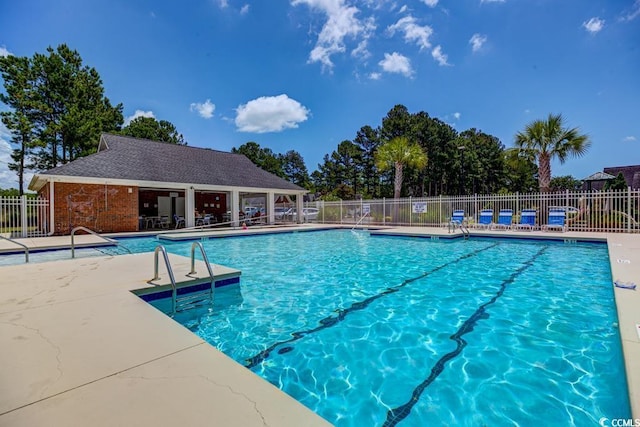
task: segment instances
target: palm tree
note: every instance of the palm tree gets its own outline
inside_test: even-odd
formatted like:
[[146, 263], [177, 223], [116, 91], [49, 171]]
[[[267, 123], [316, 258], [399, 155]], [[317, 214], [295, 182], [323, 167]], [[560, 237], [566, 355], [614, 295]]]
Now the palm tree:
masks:
[[549, 192], [551, 177], [551, 161], [555, 156], [562, 164], [570, 157], [579, 157], [585, 154], [590, 147], [591, 143], [587, 135], [581, 135], [578, 128], [566, 129], [563, 125], [563, 118], [561, 114], [556, 115], [550, 114], [546, 120], [537, 120], [528, 124], [523, 131], [517, 133], [515, 137], [515, 146], [524, 156], [534, 158], [538, 164], [538, 176], [539, 188], [541, 192]]
[[427, 166], [427, 156], [418, 143], [410, 142], [405, 136], [398, 136], [386, 142], [378, 148], [375, 154], [375, 162], [377, 167], [382, 171], [395, 168], [394, 185], [394, 198], [400, 198], [403, 179], [403, 169], [405, 165], [421, 169]]

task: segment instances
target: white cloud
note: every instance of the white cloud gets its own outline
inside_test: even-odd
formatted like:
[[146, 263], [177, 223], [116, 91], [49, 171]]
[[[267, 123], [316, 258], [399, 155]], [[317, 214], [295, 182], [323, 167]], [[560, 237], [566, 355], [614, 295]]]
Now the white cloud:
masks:
[[422, 0], [427, 6], [432, 8], [436, 6], [437, 5], [439, 0]]
[[384, 59], [379, 62], [379, 64], [385, 72], [392, 73], [396, 73], [401, 74], [407, 77], [411, 77], [413, 75], [413, 71], [411, 65], [410, 59], [396, 52], [391, 53], [393, 54], [384, 53]]
[[625, 142], [632, 142], [636, 141], [636, 137], [634, 136], [627, 136], [622, 140]]
[[624, 16], [622, 18], [623, 21], [630, 21], [640, 16], [640, 0], [635, 0], [635, 1], [631, 8], [630, 12], [629, 12]]
[[442, 52], [442, 49], [440, 45], [438, 45], [433, 49], [431, 53], [433, 58], [437, 61], [440, 66], [442, 66], [451, 65], [446, 61], [448, 60], [448, 56]]
[[355, 16], [359, 13], [359, 9], [353, 6], [347, 6], [344, 0], [292, 0], [292, 5], [307, 4], [310, 8], [319, 10], [326, 15], [326, 20], [316, 42], [315, 46], [310, 53], [309, 58], [309, 62], [320, 62], [324, 69], [331, 70], [334, 64], [331, 59], [332, 55], [345, 52], [346, 48], [344, 40], [348, 37], [355, 39], [361, 37], [368, 39], [375, 28], [374, 21], [370, 19], [363, 22]]
[[240, 105], [236, 110], [235, 123], [239, 131], [244, 132], [262, 133], [273, 132], [279, 132], [291, 128], [297, 128], [299, 123], [306, 121], [311, 112], [297, 101], [290, 98], [285, 94], [276, 96], [262, 97], [252, 100], [245, 104]]
[[0, 46], [0, 57], [5, 57], [13, 55], [6, 47], [6, 46], [2, 45], [4, 46]]
[[582, 26], [590, 33], [595, 34], [602, 30], [604, 26], [605, 22], [605, 21], [597, 17], [592, 17], [594, 18], [591, 18], [587, 21], [583, 22]]
[[387, 30], [392, 36], [397, 31], [404, 33], [404, 40], [409, 43], [410, 42], [416, 43], [421, 49], [430, 48], [431, 44], [428, 38], [433, 34], [433, 30], [429, 25], [422, 26], [418, 25], [415, 18], [410, 15], [400, 19], [394, 24], [388, 27]]
[[456, 111], [453, 115], [456, 120], [459, 120], [461, 116], [461, 113], [457, 112]]
[[222, 9], [227, 8], [228, 6], [228, 1], [226, 0], [218, 0], [219, 7]]
[[373, 72], [369, 74], [369, 78], [372, 80], [379, 80], [381, 77], [381, 73], [375, 72]]
[[128, 126], [132, 120], [133, 120], [139, 117], [144, 117], [155, 118], [154, 113], [151, 111], [136, 110], [134, 114], [131, 116], [125, 118], [124, 122], [124, 126]]
[[486, 42], [487, 41], [487, 37], [478, 33], [474, 33], [469, 41], [469, 42], [472, 46], [472, 50], [474, 53], [479, 51]]
[[401, 14], [407, 11], [408, 10], [408, 6], [407, 5], [403, 5], [398, 12], [400, 14]]
[[368, 49], [368, 40], [362, 40], [355, 49], [351, 51], [351, 56], [358, 58], [365, 59], [370, 58], [371, 54]]
[[[0, 188], [5, 189], [18, 188], [18, 177], [15, 171], [9, 170], [8, 165], [12, 161], [11, 156], [13, 149], [10, 143], [11, 134], [8, 128], [0, 121]], [[34, 174], [34, 172], [27, 171], [24, 175], [24, 190], [26, 191], [28, 185]]]
[[208, 119], [212, 117], [216, 107], [208, 98], [204, 103], [190, 103], [190, 111], [196, 111], [202, 118]]
[[247, 14], [249, 12], [250, 6], [249, 4], [246, 4], [242, 6], [240, 10], [240, 14], [243, 15]]

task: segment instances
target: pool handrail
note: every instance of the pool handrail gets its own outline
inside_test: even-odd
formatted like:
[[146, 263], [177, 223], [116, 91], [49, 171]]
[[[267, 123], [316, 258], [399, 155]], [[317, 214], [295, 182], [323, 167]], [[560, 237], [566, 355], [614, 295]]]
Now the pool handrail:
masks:
[[170, 280], [172, 288], [172, 314], [175, 314], [176, 309], [177, 291], [177, 287], [175, 277], [171, 266], [169, 260], [167, 252], [163, 245], [157, 245], [154, 251], [154, 277], [148, 281], [150, 283], [154, 281], [159, 279], [158, 266], [158, 253], [162, 252], [165, 263]]
[[121, 246], [127, 250], [131, 255], [132, 251], [118, 241], [104, 236], [103, 236], [96, 232], [86, 227], [82, 226], [76, 226], [71, 232], [71, 250], [72, 258], [75, 258], [75, 245], [74, 238], [76, 231], [80, 230], [96, 236], [116, 245], [117, 246]]
[[210, 264], [208, 258], [202, 245], [200, 242], [193, 242], [191, 248], [191, 269], [187, 276], [191, 275], [196, 274], [195, 267], [195, 248], [197, 247], [199, 248], [208, 271], [208, 272], [213, 284], [214, 275]]
[[365, 217], [367, 217], [369, 213], [368, 212], [364, 212], [361, 216], [360, 218], [352, 228], [353, 231], [357, 226], [361, 224]]
[[10, 238], [0, 235], [0, 239], [6, 240], [8, 241], [24, 248], [25, 256], [25, 263], [28, 263], [29, 261], [29, 250], [28, 246], [25, 245]]

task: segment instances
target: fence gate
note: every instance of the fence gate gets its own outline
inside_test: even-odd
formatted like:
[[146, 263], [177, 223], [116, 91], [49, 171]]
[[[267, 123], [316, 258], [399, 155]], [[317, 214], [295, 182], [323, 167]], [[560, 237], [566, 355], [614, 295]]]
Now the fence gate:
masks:
[[46, 199], [31, 197], [25, 195], [13, 197], [9, 196], [0, 197], [0, 233], [4, 236], [12, 238], [19, 237], [36, 237], [48, 235], [50, 227], [49, 214], [49, 203]]

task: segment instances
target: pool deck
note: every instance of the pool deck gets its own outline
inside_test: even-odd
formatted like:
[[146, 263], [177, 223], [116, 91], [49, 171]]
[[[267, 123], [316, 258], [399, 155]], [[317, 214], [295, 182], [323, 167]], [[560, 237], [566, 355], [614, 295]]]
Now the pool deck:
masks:
[[[0, 267], [0, 422], [0, 426], [71, 425], [197, 425], [286, 426], [325, 426], [327, 422], [278, 389], [223, 354], [133, 294], [131, 290], [148, 288], [153, 271], [153, 253], [97, 257]], [[640, 234], [470, 230], [472, 236], [530, 238], [539, 239], [607, 241], [613, 279], [640, 285]], [[640, 289], [632, 290], [613, 287], [616, 299], [633, 418], [640, 418]], [[303, 225], [298, 227], [216, 231], [191, 235], [170, 233], [165, 239], [216, 237], [264, 233], [318, 230], [331, 227]], [[451, 235], [445, 228], [398, 227], [375, 230], [376, 234], [446, 238], [461, 238], [460, 232]], [[20, 239], [31, 249], [70, 247], [70, 237]], [[183, 278], [190, 269], [190, 259], [168, 254], [177, 278]], [[76, 244], [92, 246], [101, 242], [97, 236], [76, 236]], [[11, 243], [0, 240], [0, 252], [15, 251]], [[233, 274], [233, 270], [218, 266], [213, 271], [222, 276]], [[167, 276], [163, 265], [160, 269], [161, 282]], [[196, 271], [205, 272], [204, 266], [198, 262]]]

